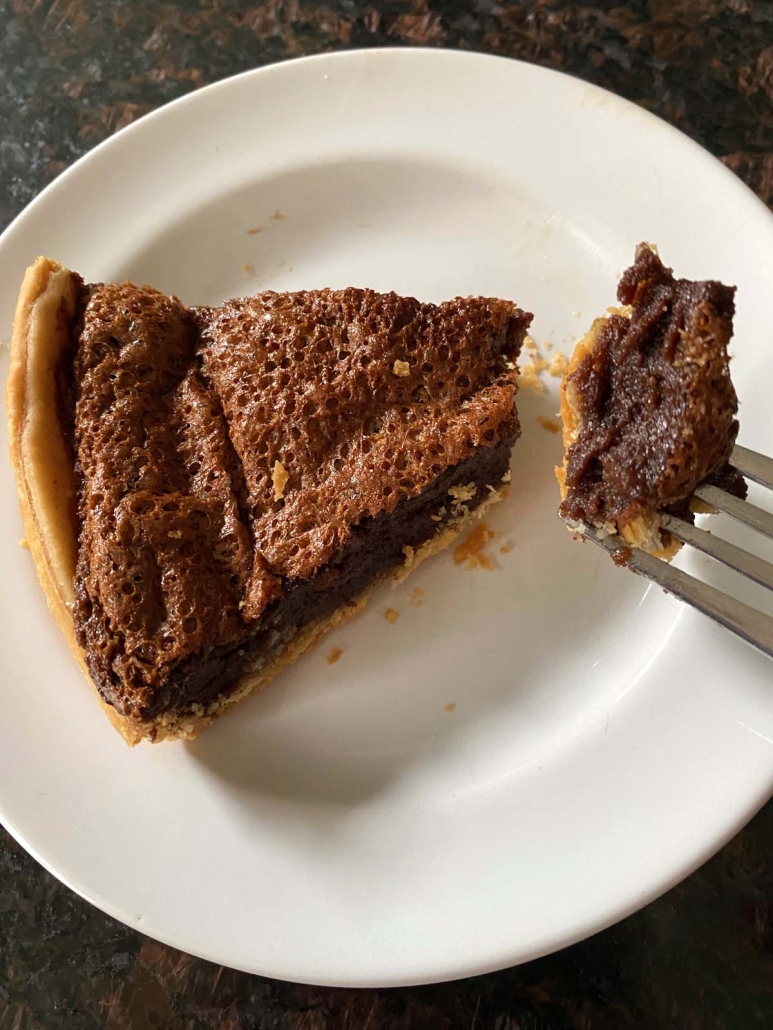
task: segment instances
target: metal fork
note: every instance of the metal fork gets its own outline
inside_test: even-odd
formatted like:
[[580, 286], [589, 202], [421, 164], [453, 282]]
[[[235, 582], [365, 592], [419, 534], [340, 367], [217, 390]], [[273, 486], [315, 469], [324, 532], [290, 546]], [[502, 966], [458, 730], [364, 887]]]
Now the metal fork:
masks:
[[[708, 616], [769, 656], [773, 658], [773, 618], [738, 600], [661, 559], [634, 548], [618, 535], [597, 537], [591, 527], [579, 526], [578, 532], [610, 553], [625, 549], [631, 553], [625, 564]], [[660, 524], [674, 536], [768, 589], [773, 590], [773, 564], [675, 516], [663, 514]], [[714, 486], [702, 485], [695, 490], [693, 495], [769, 538], [773, 538], [773, 515]], [[773, 459], [740, 446], [735, 446], [729, 462], [748, 479], [773, 490]]]

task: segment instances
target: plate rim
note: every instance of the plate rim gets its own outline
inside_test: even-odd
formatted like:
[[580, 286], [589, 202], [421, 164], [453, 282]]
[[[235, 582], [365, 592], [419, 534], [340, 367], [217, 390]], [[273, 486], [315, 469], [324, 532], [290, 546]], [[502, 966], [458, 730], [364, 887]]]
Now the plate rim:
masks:
[[[340, 50], [269, 63], [213, 82], [162, 105], [106, 139], [83, 155], [45, 187], [13, 220], [0, 236], [0, 258], [4, 244], [16, 233], [23, 231], [25, 218], [71, 177], [77, 176], [81, 165], [114, 145], [118, 139], [125, 139], [152, 120], [166, 115], [168, 111], [195, 101], [200, 94], [215, 91], [239, 80], [247, 80], [270, 74], [281, 67], [362, 59], [364, 55], [400, 55], [400, 59], [423, 60], [485, 61], [526, 66], [534, 74], [568, 79], [616, 104], [633, 109], [661, 132], [665, 130], [692, 148], [696, 157], [720, 167], [731, 189], [745, 193], [747, 201], [752, 198], [773, 228], [773, 214], [756, 194], [715, 156], [679, 129], [642, 107], [601, 87], [573, 75], [521, 60], [479, 52], [427, 47], [375, 47]], [[769, 783], [759, 786], [751, 801], [716, 835], [695, 852], [676, 874], [659, 881], [648, 890], [631, 899], [629, 904], [576, 927], [570, 934], [556, 935], [561, 938], [527, 953], [520, 947], [514, 955], [504, 956], [499, 964], [468, 962], [431, 978], [341, 979], [307, 979], [289, 975], [283, 977], [296, 982], [345, 987], [401, 986], [440, 982], [493, 971], [532, 960], [573, 944], [607, 928], [642, 908], [690, 875], [730, 840], [764, 805], [773, 792], [773, 773]], [[56, 869], [56, 863], [45, 858], [27, 842], [21, 830], [3, 817], [2, 822], [10, 834], [43, 868], [85, 900], [107, 914], [144, 935], [212, 962], [221, 963], [219, 955], [191, 949], [166, 935], [158, 935], [146, 929], [143, 917], [138, 919], [97, 892], [90, 891]], [[238, 965], [230, 967], [267, 976], [283, 976], [273, 971], [267, 973]]]
[[37, 207], [50, 192], [59, 187], [78, 170], [82, 163], [107, 150], [119, 139], [129, 138], [137, 129], [183, 105], [205, 92], [212, 93], [237, 81], [269, 74], [279, 68], [339, 61], [370, 55], [392, 56], [396, 54], [413, 59], [441, 58], [462, 61], [482, 60], [503, 64], [515, 64], [530, 69], [531, 73], [570, 80], [609, 102], [633, 110], [651, 124], [668, 131], [684, 143], [688, 143], [703, 159], [710, 158], [724, 173], [727, 181], [742, 187], [763, 213], [773, 220], [773, 213], [749, 186], [717, 157], [686, 133], [671, 123], [631, 100], [574, 74], [518, 58], [476, 50], [463, 50], [441, 47], [397, 45], [340, 49], [274, 61], [221, 78], [183, 94], [147, 112], [112, 134], [84, 153], [46, 185], [12, 220], [0, 234], [0, 248], [17, 228], [17, 224]]

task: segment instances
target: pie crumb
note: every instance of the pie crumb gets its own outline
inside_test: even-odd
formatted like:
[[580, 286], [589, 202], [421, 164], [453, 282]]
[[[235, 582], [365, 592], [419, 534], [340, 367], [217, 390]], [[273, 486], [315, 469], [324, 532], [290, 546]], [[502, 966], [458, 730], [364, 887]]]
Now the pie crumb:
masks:
[[18, 541], [18, 545], [23, 548], [29, 550], [29, 544], [26, 538], [23, 538]]
[[393, 374], [399, 377], [406, 377], [410, 375], [410, 366], [408, 362], [399, 359], [394, 362], [392, 369]]
[[553, 357], [549, 367], [549, 371], [550, 375], [559, 378], [563, 376], [569, 364], [569, 358], [563, 353], [557, 352]]
[[456, 702], [452, 702], [444, 705], [444, 711], [449, 714], [455, 710], [456, 706]]
[[544, 429], [552, 434], [557, 434], [560, 430], [560, 426], [556, 419], [548, 418], [542, 416], [538, 416], [536, 422]]
[[343, 653], [343, 650], [340, 648], [333, 648], [328, 654], [326, 659], [328, 664], [335, 664], [339, 660]]
[[399, 616], [399, 612], [393, 608], [389, 607], [385, 609], [384, 615], [387, 621], [391, 624], [395, 624]]
[[529, 365], [528, 370], [524, 370], [518, 378], [518, 384], [520, 388], [536, 394], [544, 393], [545, 389], [545, 385], [536, 373], [530, 370], [534, 367]]
[[466, 518], [470, 512], [469, 506], [465, 502], [470, 500], [476, 496], [478, 489], [474, 482], [463, 485], [459, 485], [449, 488], [448, 493], [453, 499], [451, 506], [451, 517], [455, 519]]
[[420, 588], [417, 587], [413, 589], [412, 595], [412, 599], [411, 603], [415, 606], [421, 606], [423, 602], [424, 591]]
[[275, 461], [272, 472], [272, 479], [274, 491], [274, 501], [282, 499], [286, 485], [289, 479], [289, 474], [279, 461]]
[[255, 266], [249, 263], [242, 264], [242, 270], [246, 273], [252, 275], [256, 275], [256, 271]]
[[468, 569], [480, 567], [492, 572], [494, 567], [490, 558], [483, 550], [487, 543], [495, 535], [492, 529], [484, 522], [480, 522], [472, 531], [454, 550], [454, 564], [465, 564]]
[[500, 550], [500, 554], [505, 555], [511, 552], [514, 546], [512, 542], [507, 541], [501, 545]]
[[475, 497], [477, 493], [477, 487], [473, 481], [468, 484], [464, 485], [453, 486], [448, 489], [448, 493], [455, 501], [462, 502], [468, 501]]
[[[532, 375], [537, 375], [543, 371], [547, 370], [550, 366], [546, 359], [539, 354], [535, 354], [532, 362], [523, 366], [521, 371], [523, 375], [531, 376]], [[560, 356], [556, 354], [553, 359], [553, 363]]]

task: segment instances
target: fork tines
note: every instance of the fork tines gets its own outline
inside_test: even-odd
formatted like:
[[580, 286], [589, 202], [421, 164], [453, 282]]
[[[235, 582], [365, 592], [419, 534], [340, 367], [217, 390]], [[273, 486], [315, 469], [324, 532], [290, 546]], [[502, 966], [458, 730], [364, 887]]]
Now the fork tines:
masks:
[[[649, 553], [633, 548], [618, 535], [597, 536], [592, 527], [581, 526], [577, 529], [586, 538], [614, 555], [622, 553], [628, 567], [661, 585], [664, 589], [685, 601], [769, 656], [773, 658], [773, 618]], [[745, 550], [672, 515], [662, 514], [661, 523], [672, 535], [763, 586], [773, 590], [773, 564]], [[694, 496], [773, 540], [773, 515], [714, 486], [702, 485], [695, 490]], [[773, 459], [736, 445], [731, 457], [731, 464], [748, 479], [773, 490]]]

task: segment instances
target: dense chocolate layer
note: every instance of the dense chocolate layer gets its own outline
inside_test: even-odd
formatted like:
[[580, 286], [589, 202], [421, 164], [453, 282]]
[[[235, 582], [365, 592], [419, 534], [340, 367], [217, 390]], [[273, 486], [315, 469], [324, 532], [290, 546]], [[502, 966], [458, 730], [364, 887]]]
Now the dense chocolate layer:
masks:
[[248, 663], [275, 650], [301, 626], [332, 612], [402, 558], [402, 547], [423, 542], [443, 525], [429, 517], [443, 505], [449, 486], [475, 483], [479, 488], [471, 507], [498, 485], [519, 428], [515, 407], [516, 359], [530, 317], [506, 301], [462, 298], [439, 306], [358, 290], [271, 294], [226, 303], [222, 308], [193, 310], [153, 290], [125, 284], [84, 287], [72, 361], [73, 437], [80, 482], [75, 627], [99, 691], [119, 712], [140, 722], [211, 701], [235, 683]]
[[734, 490], [743, 489], [741, 478], [726, 467], [738, 431], [736, 394], [730, 379], [727, 345], [732, 333], [734, 289], [717, 282], [692, 282], [675, 278], [650, 248], [643, 245], [618, 286], [618, 300], [632, 308], [631, 314], [611, 314], [602, 324], [593, 347], [569, 376], [567, 387], [580, 422], [577, 438], [567, 453], [566, 494], [560, 513], [568, 519], [594, 524], [613, 522], [622, 525], [653, 511], [680, 508], [699, 483], [718, 473]]
[[[193, 703], [206, 705], [228, 690], [259, 657], [266, 663], [308, 623], [323, 619], [360, 595], [369, 585], [405, 561], [404, 546], [418, 547], [447, 525], [453, 503], [448, 493], [449, 487], [475, 485], [477, 493], [465, 504], [471, 512], [490, 496], [489, 485], [499, 485], [509, 466], [513, 439], [509, 439], [493, 447], [481, 449], [458, 465], [447, 470], [421, 495], [401, 501], [393, 510], [365, 520], [353, 529], [339, 555], [310, 578], [283, 581], [283, 595], [271, 604], [256, 627], [238, 644], [213, 649], [177, 666], [152, 706], [142, 711], [143, 717], [148, 718], [165, 711], [183, 711]], [[431, 517], [446, 509], [438, 522]]]

